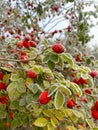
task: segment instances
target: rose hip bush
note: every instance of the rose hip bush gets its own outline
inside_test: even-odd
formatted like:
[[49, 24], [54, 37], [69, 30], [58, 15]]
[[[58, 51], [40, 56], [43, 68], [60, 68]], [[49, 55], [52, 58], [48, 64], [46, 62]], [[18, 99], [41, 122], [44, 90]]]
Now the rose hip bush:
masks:
[[[82, 16], [83, 12], [79, 12], [79, 16], [76, 12], [75, 8], [80, 8], [74, 0], [69, 0], [67, 1], [75, 4], [65, 12], [64, 17], [70, 21], [71, 26], [69, 26], [65, 29], [59, 30], [55, 30], [52, 32], [46, 32], [42, 29], [38, 23], [39, 20], [45, 20], [45, 17], [53, 17], [59, 15], [65, 8], [66, 2], [63, 1], [59, 3], [54, 2], [50, 0], [49, 3], [46, 1], [40, 4], [35, 2], [27, 1], [21, 1], [19, 4], [16, 0], [16, 5], [10, 3], [13, 1], [8, 1], [9, 5], [3, 4], [6, 5], [5, 12], [2, 17], [0, 26], [1, 32], [1, 36], [0, 65], [0, 129], [4, 130], [8, 129], [13, 130], [17, 129], [21, 129], [28, 126], [32, 129], [53, 130], [94, 130], [98, 129], [98, 123], [97, 125], [98, 117], [98, 85], [96, 84], [98, 79], [98, 61], [95, 60], [93, 56], [84, 53], [84, 45], [90, 40], [90, 36], [88, 34], [89, 26]], [[60, 39], [53, 40], [55, 33], [61, 33], [60, 36], [66, 34], [68, 38], [66, 40], [66, 45], [64, 40]], [[30, 32], [27, 31], [29, 28], [32, 29]], [[24, 16], [24, 14], [27, 9], [27, 11]], [[89, 16], [86, 13], [85, 16]], [[79, 17], [79, 22], [77, 18], [77, 17]]]

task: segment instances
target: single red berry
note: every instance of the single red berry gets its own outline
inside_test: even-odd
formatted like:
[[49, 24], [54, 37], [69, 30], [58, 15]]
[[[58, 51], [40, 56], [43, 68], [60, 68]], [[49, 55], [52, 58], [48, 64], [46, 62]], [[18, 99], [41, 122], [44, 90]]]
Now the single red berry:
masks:
[[18, 33], [15, 37], [15, 38], [20, 40], [21, 37]]
[[8, 122], [7, 121], [5, 125], [7, 129], [8, 128], [10, 127], [10, 123]]
[[37, 77], [37, 73], [33, 70], [29, 70], [27, 73], [29, 78], [36, 79]]
[[36, 42], [32, 41], [27, 42], [29, 43], [31, 47], [36, 47], [37, 43], [36, 45]]
[[68, 32], [71, 32], [71, 26], [68, 26], [67, 29]]
[[95, 110], [96, 109], [94, 105], [92, 106], [91, 107], [91, 111]]
[[25, 41], [29, 41], [30, 40], [30, 36], [28, 35], [23, 34], [25, 35], [24, 40]]
[[4, 75], [1, 71], [0, 74], [0, 79], [2, 80]]
[[42, 104], [47, 104], [51, 99], [51, 95], [50, 97], [48, 91], [45, 91], [41, 93], [39, 97], [39, 102]]
[[83, 98], [83, 97], [79, 100], [85, 103], [88, 103], [88, 99], [87, 98]]
[[92, 93], [91, 89], [85, 89], [85, 93], [89, 94], [93, 94]]
[[95, 120], [98, 120], [98, 111], [96, 110], [92, 110], [91, 112], [92, 116]]
[[28, 59], [30, 58], [26, 55], [21, 55], [20, 60], [25, 60], [22, 62], [27, 63], [30, 61]]
[[27, 55], [27, 54], [24, 50], [23, 52], [22, 50], [21, 55]]
[[76, 104], [74, 99], [70, 99], [69, 101], [68, 99], [67, 106], [69, 108], [73, 108]]
[[75, 78], [71, 81], [79, 85], [79, 83], [78, 79]]
[[19, 48], [22, 48], [23, 46], [23, 42], [21, 41], [20, 40], [17, 44], [18, 49]]
[[92, 71], [90, 74], [91, 77], [93, 78], [97, 76], [98, 76], [98, 71]]
[[96, 100], [95, 105], [96, 110], [98, 111], [98, 100]]
[[12, 119], [14, 118], [14, 113], [12, 112], [11, 111], [9, 116], [11, 120]]
[[78, 81], [80, 85], [81, 84], [86, 84], [84, 85], [88, 84], [88, 83], [87, 79], [86, 79], [82, 77], [80, 77]]
[[1, 82], [0, 83], [0, 90], [6, 90], [7, 86], [5, 83]]
[[61, 43], [56, 43], [52, 45], [52, 50], [57, 53], [63, 53], [65, 48]]
[[52, 10], [58, 12], [59, 11], [59, 7], [57, 5], [53, 5], [52, 8]]

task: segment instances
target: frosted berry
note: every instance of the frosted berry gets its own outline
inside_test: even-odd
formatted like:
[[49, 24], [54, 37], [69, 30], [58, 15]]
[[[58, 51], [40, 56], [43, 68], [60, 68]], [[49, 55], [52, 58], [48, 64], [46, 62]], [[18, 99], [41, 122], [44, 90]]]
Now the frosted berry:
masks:
[[89, 94], [93, 94], [92, 93], [91, 89], [85, 89], [85, 93]]
[[96, 110], [98, 111], [98, 100], [96, 100], [95, 105]]
[[23, 41], [23, 46], [26, 48], [30, 48], [30, 43], [27, 41]]
[[2, 80], [4, 75], [1, 71], [0, 74], [0, 79]]
[[41, 93], [39, 97], [39, 102], [42, 104], [47, 104], [51, 99], [51, 95], [50, 97], [48, 91], [45, 91]]
[[63, 53], [65, 48], [61, 43], [56, 43], [52, 45], [52, 50], [57, 53]]
[[95, 120], [98, 120], [98, 111], [96, 110], [92, 110], [91, 112], [92, 116]]
[[21, 55], [20, 60], [25, 60], [22, 62], [27, 63], [29, 62], [29, 57], [26, 55]]
[[74, 99], [70, 99], [69, 101], [68, 99], [67, 106], [69, 108], [73, 108], [76, 104]]
[[37, 43], [36, 45], [36, 42], [32, 41], [27, 42], [29, 43], [31, 47], [36, 47]]
[[80, 85], [81, 84], [86, 84], [84, 85], [88, 84], [88, 83], [87, 79], [86, 79], [82, 77], [80, 77], [78, 81]]
[[29, 70], [27, 73], [29, 78], [36, 79], [37, 77], [37, 73], [33, 70]]
[[90, 74], [91, 77], [93, 78], [97, 76], [98, 76], [98, 71], [92, 71]]

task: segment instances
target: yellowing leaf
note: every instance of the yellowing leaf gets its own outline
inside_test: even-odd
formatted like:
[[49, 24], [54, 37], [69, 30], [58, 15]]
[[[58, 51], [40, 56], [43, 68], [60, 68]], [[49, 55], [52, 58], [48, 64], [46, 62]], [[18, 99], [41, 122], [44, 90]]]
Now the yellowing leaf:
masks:
[[72, 130], [78, 130], [73, 126], [68, 126], [67, 129]]
[[51, 111], [49, 110], [44, 110], [43, 113], [45, 116], [52, 117], [53, 115]]
[[55, 117], [52, 117], [51, 119], [51, 123], [55, 128], [57, 126], [59, 122], [58, 121]]
[[43, 127], [47, 125], [47, 120], [44, 118], [37, 118], [34, 123], [35, 126], [39, 127]]
[[54, 130], [54, 128], [52, 124], [50, 123], [49, 122], [47, 126], [48, 130]]
[[86, 119], [86, 121], [90, 128], [94, 128], [95, 126], [95, 125], [92, 119]]

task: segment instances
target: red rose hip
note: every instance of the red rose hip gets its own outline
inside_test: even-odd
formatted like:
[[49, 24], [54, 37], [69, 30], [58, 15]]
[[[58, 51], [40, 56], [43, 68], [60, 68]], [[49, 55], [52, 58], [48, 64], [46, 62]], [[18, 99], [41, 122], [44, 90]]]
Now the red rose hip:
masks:
[[98, 71], [92, 71], [90, 74], [91, 77], [93, 78], [97, 76], [98, 76]]
[[67, 103], [67, 107], [69, 108], [73, 108], [76, 104], [74, 99], [70, 99]]
[[95, 120], [98, 120], [98, 111], [96, 110], [92, 110], [91, 112], [92, 116]]
[[56, 53], [63, 53], [65, 48], [61, 43], [56, 43], [52, 45], [52, 50]]
[[27, 73], [29, 78], [36, 79], [37, 77], [37, 73], [33, 70], [29, 70]]
[[51, 99], [51, 95], [50, 97], [48, 91], [45, 91], [41, 93], [39, 97], [39, 102], [42, 104], [47, 104]]

